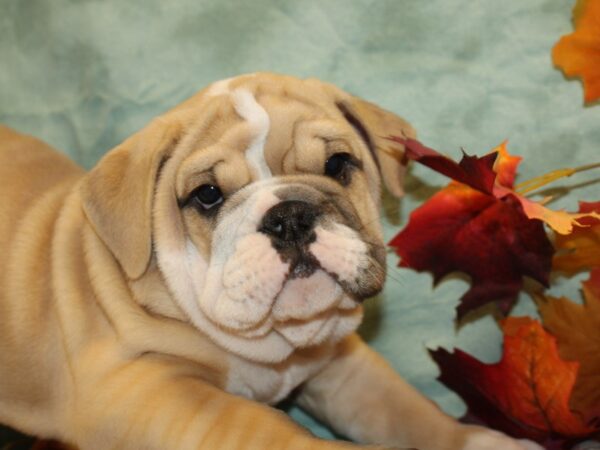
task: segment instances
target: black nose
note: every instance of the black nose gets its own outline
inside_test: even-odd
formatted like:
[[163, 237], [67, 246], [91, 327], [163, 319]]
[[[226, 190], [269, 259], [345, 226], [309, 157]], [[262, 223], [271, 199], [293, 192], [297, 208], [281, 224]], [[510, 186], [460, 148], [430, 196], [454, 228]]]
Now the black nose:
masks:
[[281, 202], [268, 210], [263, 219], [259, 230], [273, 238], [273, 243], [282, 247], [298, 246], [310, 243], [315, 240], [314, 225], [319, 213], [318, 207], [307, 202], [294, 200], [290, 200]]

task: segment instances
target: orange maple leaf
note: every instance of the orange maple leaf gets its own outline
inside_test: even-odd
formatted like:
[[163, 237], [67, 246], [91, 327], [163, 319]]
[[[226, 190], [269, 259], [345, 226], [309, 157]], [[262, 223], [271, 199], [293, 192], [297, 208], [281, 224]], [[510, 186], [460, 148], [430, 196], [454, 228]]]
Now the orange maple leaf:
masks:
[[[557, 271], [561, 271], [569, 274], [573, 274], [584, 269], [590, 269], [596, 267], [600, 267], [600, 219], [589, 216], [581, 220], [581, 226], [577, 226], [569, 235], [556, 235], [554, 245], [557, 251], [553, 261], [553, 269]], [[579, 211], [583, 213], [589, 213], [593, 212], [600, 213], [600, 202], [590, 203], [580, 202]]]
[[538, 307], [545, 327], [556, 337], [561, 358], [580, 361], [580, 370], [570, 400], [570, 405], [573, 410], [579, 412], [588, 423], [592, 421], [600, 422], [600, 267], [592, 272], [589, 280], [582, 283], [585, 300], [585, 304], [577, 304], [565, 298], [557, 298], [537, 296]]
[[496, 183], [502, 186], [511, 187], [514, 185], [517, 174], [517, 170], [519, 165], [522, 160], [522, 157], [510, 154], [507, 149], [508, 140], [507, 142], [506, 140], [498, 146], [490, 151], [489, 153], [498, 152], [498, 156], [493, 168], [497, 175], [496, 179]]
[[555, 338], [543, 329], [540, 323], [528, 317], [509, 317], [501, 322], [504, 338], [502, 360], [495, 364], [484, 364], [465, 352], [456, 349], [454, 354], [441, 350], [431, 352], [441, 371], [440, 381], [461, 395], [469, 408], [468, 416], [493, 426], [514, 436], [532, 439], [542, 443], [557, 438], [566, 439], [589, 436], [597, 432], [597, 428], [585, 424], [579, 416], [570, 410], [569, 401], [580, 363], [560, 359]]
[[559, 357], [555, 339], [543, 330], [538, 321], [525, 317], [513, 317], [502, 321], [502, 327], [504, 334], [504, 352], [502, 361], [494, 365], [482, 365], [483, 378], [482, 388], [495, 393], [499, 406], [506, 411], [512, 411], [515, 417], [527, 424], [539, 429], [550, 429], [560, 434], [575, 436], [589, 434], [590, 428], [584, 426], [579, 419], [570, 412], [568, 405], [571, 389], [574, 384], [579, 365], [577, 362], [564, 361]]
[[563, 36], [553, 48], [552, 55], [554, 64], [561, 69], [569, 77], [581, 76], [584, 86], [584, 97], [586, 104], [600, 99], [600, 0], [579, 0], [574, 9], [575, 33]]

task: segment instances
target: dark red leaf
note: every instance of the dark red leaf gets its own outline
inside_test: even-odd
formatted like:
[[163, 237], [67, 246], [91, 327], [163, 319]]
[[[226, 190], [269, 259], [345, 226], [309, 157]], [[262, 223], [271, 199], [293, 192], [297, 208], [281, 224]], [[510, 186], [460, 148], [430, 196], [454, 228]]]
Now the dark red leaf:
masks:
[[493, 169], [498, 153], [494, 152], [482, 157], [467, 155], [464, 151], [461, 161], [458, 163], [434, 150], [425, 146], [417, 140], [410, 138], [403, 138], [394, 136], [389, 138], [396, 142], [403, 144], [405, 148], [405, 156], [455, 180], [471, 187], [486, 194], [492, 195], [496, 174]]
[[451, 272], [460, 271], [470, 276], [472, 285], [457, 308], [457, 314], [460, 319], [468, 311], [491, 301], [496, 301], [502, 312], [507, 313], [514, 303], [523, 284], [522, 276], [528, 276], [547, 286], [553, 250], [540, 220], [529, 218], [524, 208], [524, 200], [511, 190], [520, 158], [512, 156], [506, 151], [505, 143], [496, 148], [494, 152], [481, 158], [464, 155], [460, 163], [456, 163], [416, 140], [393, 137], [389, 139], [404, 144], [408, 157], [450, 177], [455, 180], [411, 214], [409, 224], [389, 243], [401, 258], [400, 265], [420, 271], [432, 271], [435, 282]]
[[389, 243], [401, 258], [400, 266], [413, 268], [418, 271], [432, 271], [435, 282], [451, 272], [460, 271], [470, 275], [472, 285], [462, 298], [456, 312], [460, 319], [468, 311], [495, 300], [503, 312], [507, 313], [513, 305], [522, 286], [522, 276], [528, 276], [547, 286], [553, 251], [541, 221], [528, 219], [524, 214], [520, 203], [512, 194], [499, 199], [458, 184], [451, 184], [436, 194], [427, 202], [411, 214], [409, 224]]

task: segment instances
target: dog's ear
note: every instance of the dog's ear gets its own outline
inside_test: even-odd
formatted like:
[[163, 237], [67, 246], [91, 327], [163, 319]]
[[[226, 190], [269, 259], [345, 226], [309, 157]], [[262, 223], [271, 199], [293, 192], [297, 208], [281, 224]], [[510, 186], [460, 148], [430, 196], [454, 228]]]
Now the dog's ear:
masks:
[[404, 148], [399, 144], [386, 139], [392, 135], [416, 138], [416, 133], [413, 127], [405, 120], [395, 114], [362, 99], [346, 95], [343, 99], [336, 101], [336, 105], [346, 119], [363, 138], [381, 174], [384, 183], [389, 192], [398, 197], [403, 195], [404, 177], [407, 163], [404, 159]]
[[180, 137], [181, 129], [178, 123], [173, 123], [163, 118], [159, 118], [106, 154], [95, 167], [86, 176], [81, 187], [81, 192], [84, 212], [98, 235], [111, 251], [130, 279], [139, 278], [145, 271], [150, 261], [152, 249], [151, 225], [152, 207], [155, 185], [161, 167]]

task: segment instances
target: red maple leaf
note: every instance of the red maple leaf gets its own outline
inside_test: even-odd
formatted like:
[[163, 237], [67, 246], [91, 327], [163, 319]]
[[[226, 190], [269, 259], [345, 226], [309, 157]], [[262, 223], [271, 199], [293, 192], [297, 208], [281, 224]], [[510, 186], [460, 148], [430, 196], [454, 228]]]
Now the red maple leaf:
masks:
[[458, 163], [448, 158], [444, 157], [434, 150], [425, 146], [415, 139], [400, 139], [392, 137], [391, 140], [405, 144], [405, 153], [407, 158], [418, 161], [422, 164], [457, 181], [473, 188], [487, 194], [493, 195], [493, 190], [496, 178], [496, 174], [493, 169], [498, 153], [494, 152], [481, 157], [467, 155], [464, 151], [461, 161]]
[[[440, 191], [411, 214], [409, 224], [389, 243], [401, 258], [400, 266], [433, 273], [435, 282], [451, 272], [460, 271], [470, 275], [472, 285], [462, 298], [457, 310], [459, 319], [468, 311], [491, 301], [496, 301], [503, 312], [507, 313], [514, 303], [523, 283], [523, 276], [528, 276], [547, 286], [553, 251], [541, 221], [529, 219], [524, 212], [521, 200], [511, 190], [519, 158], [509, 156], [502, 145], [498, 152], [481, 158], [465, 155], [459, 164], [414, 140], [392, 138], [404, 142], [408, 157], [424, 164], [449, 176], [456, 181]], [[504, 189], [500, 195], [495, 195], [498, 185]]]
[[439, 379], [442, 383], [459, 394], [468, 406], [468, 411], [463, 420], [491, 426], [517, 438], [525, 438], [537, 441], [548, 449], [568, 448], [576, 442], [591, 438], [599, 432], [598, 428], [585, 425], [580, 417], [569, 409], [569, 400], [577, 375], [580, 363], [561, 360], [555, 338], [544, 330], [539, 322], [527, 317], [511, 317], [501, 322], [504, 335], [502, 360], [494, 364], [484, 364], [465, 352], [456, 349], [454, 354], [442, 349], [429, 352], [442, 371]]

